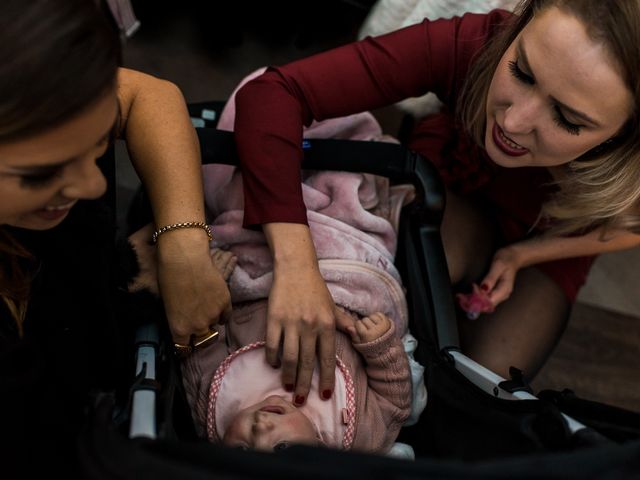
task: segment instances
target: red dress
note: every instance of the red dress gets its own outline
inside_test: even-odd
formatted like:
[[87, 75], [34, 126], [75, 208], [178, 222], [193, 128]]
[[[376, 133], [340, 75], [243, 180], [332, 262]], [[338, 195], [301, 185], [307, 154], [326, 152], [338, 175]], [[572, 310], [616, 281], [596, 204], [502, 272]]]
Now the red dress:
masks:
[[[245, 194], [245, 227], [274, 222], [306, 223], [306, 209], [302, 200], [299, 165], [302, 157], [302, 126], [319, 120], [371, 110], [431, 91], [445, 104], [444, 111], [419, 121], [410, 137], [408, 146], [435, 164], [448, 187], [455, 192], [482, 202], [497, 219], [505, 243], [511, 243], [536, 233], [530, 230], [550, 189], [544, 185], [552, 179], [545, 168], [503, 168], [493, 163], [481, 147], [477, 146], [455, 121], [453, 111], [473, 58], [493, 35], [513, 17], [506, 11], [496, 10], [486, 14], [468, 14], [448, 20], [428, 21], [377, 37], [370, 38], [276, 68], [271, 68], [263, 75], [245, 85], [237, 94], [235, 134], [243, 169]], [[536, 265], [559, 284], [570, 301], [574, 301], [580, 287], [584, 282], [594, 257], [581, 257], [543, 263]]]

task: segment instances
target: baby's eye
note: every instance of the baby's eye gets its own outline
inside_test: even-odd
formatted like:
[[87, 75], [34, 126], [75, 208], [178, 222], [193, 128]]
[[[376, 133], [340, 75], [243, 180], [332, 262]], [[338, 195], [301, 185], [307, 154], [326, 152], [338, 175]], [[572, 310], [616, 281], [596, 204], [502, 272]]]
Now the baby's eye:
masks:
[[273, 447], [273, 451], [275, 452], [282, 451], [288, 449], [291, 445], [287, 442], [279, 442]]

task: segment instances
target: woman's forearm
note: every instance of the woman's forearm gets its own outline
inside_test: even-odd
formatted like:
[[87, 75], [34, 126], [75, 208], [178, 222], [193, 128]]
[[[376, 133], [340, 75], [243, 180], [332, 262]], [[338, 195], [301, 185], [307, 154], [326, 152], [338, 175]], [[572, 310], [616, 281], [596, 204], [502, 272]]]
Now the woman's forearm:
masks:
[[575, 257], [597, 255], [603, 253], [629, 249], [640, 245], [640, 235], [625, 231], [619, 230], [608, 232], [603, 240], [601, 229], [597, 229], [589, 233], [581, 236], [567, 237], [538, 237], [513, 244], [506, 248], [513, 250], [518, 259], [518, 263], [521, 268], [549, 261]]
[[315, 250], [310, 231], [308, 226], [303, 224], [275, 222], [277, 223], [268, 223], [263, 225], [263, 230], [272, 253], [274, 264], [274, 271], [276, 275], [283, 270], [297, 270], [299, 274], [301, 269], [317, 270], [318, 264]]
[[191, 123], [184, 99], [180, 91], [174, 84], [131, 70], [121, 69], [118, 77], [122, 119], [121, 132], [125, 138], [132, 162], [144, 185], [150, 200], [157, 226], [162, 226], [180, 222], [195, 221], [204, 221], [204, 208], [200, 152], [196, 133]]
[[[118, 93], [121, 109], [120, 135], [125, 138], [133, 164], [142, 181], [151, 203], [156, 229], [182, 222], [205, 222], [205, 213], [199, 144], [182, 95], [175, 85], [138, 72], [121, 69], [118, 79]], [[198, 228], [170, 230], [157, 238], [157, 282], [174, 342], [187, 346], [194, 339], [210, 335], [211, 329], [222, 317], [230, 314], [230, 294], [221, 273], [215, 268], [210, 257], [209, 238], [205, 230]]]

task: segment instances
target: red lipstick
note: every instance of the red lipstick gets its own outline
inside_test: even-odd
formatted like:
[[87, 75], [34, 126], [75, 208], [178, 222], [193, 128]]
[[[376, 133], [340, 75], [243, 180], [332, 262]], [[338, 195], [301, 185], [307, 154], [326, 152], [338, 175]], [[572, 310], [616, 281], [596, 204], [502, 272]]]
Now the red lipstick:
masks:
[[520, 146], [507, 137], [497, 123], [494, 123], [492, 131], [492, 137], [495, 144], [504, 154], [515, 157], [524, 155], [528, 153], [528, 149]]

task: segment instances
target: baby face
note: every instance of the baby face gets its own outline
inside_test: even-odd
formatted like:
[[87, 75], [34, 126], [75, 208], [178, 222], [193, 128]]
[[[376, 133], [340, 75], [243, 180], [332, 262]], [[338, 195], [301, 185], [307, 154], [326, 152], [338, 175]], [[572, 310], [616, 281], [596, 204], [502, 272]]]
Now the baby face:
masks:
[[317, 444], [318, 440], [314, 426], [308, 418], [296, 407], [290, 402], [277, 395], [272, 395], [262, 401], [243, 410], [238, 413], [226, 431], [223, 440], [224, 444], [232, 447], [249, 448], [265, 451], [277, 451], [287, 448], [293, 444]]

